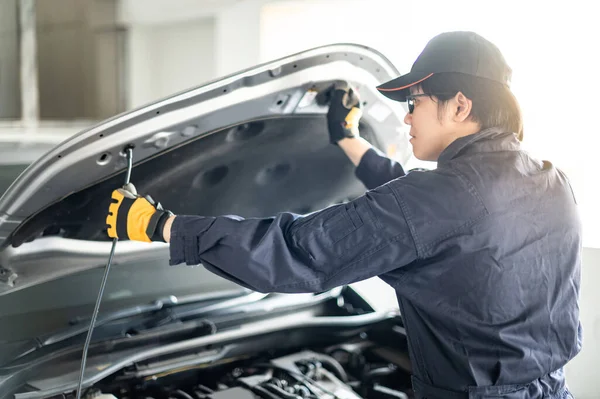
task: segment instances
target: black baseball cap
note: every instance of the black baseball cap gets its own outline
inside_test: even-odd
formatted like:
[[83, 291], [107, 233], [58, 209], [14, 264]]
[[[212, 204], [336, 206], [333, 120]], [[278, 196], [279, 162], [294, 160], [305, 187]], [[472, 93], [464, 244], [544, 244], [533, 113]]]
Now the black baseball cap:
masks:
[[474, 32], [457, 31], [439, 34], [429, 41], [413, 65], [410, 72], [385, 83], [377, 87], [378, 91], [390, 99], [398, 101], [406, 101], [406, 96], [410, 94], [410, 87], [421, 83], [435, 74], [444, 73], [460, 73], [492, 80], [509, 87], [512, 72], [498, 48], [492, 43]]

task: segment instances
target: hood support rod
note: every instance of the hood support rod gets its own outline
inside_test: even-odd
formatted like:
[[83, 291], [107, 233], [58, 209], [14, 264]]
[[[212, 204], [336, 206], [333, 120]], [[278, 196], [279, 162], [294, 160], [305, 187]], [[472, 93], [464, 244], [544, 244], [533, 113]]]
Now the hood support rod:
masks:
[[[81, 399], [82, 388], [86, 364], [87, 356], [95, 323], [99, 312], [100, 305], [106, 284], [111, 264], [113, 259], [118, 238], [114, 237], [113, 240], [111, 250], [100, 287], [94, 310], [91, 317], [90, 326], [88, 330], [85, 343], [83, 348], [81, 365], [76, 398]], [[133, 155], [133, 151], [130, 146], [126, 151], [128, 166], [125, 181], [125, 186], [130, 183], [133, 161], [132, 163]]]

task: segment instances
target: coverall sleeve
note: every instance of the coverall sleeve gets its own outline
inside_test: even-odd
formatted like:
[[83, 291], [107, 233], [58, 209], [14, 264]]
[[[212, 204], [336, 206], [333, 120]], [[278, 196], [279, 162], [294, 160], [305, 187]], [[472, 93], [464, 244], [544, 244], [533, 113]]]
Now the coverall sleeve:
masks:
[[304, 216], [291, 213], [282, 213], [270, 218], [243, 218], [236, 216], [205, 217], [197, 216], [177, 216], [172, 225], [170, 247], [171, 265], [183, 263], [190, 265], [202, 265], [209, 270], [227, 279], [259, 292], [283, 292], [288, 293], [319, 292], [379, 275], [413, 262], [417, 255], [412, 236], [396, 194], [385, 184], [350, 202], [332, 206], [320, 211]]
[[377, 150], [371, 147], [362, 157], [359, 164], [355, 170], [355, 174], [369, 190], [373, 189], [392, 180], [403, 176], [406, 174], [401, 164], [387, 157]]

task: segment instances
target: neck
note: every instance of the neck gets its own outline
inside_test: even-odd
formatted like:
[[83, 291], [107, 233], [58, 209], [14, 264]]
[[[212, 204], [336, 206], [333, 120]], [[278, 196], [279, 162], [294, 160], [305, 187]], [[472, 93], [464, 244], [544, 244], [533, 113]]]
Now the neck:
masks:
[[477, 123], [470, 122], [459, 129], [453, 132], [448, 135], [448, 139], [446, 143], [446, 147], [459, 138], [471, 135], [477, 133], [481, 130], [481, 126]]

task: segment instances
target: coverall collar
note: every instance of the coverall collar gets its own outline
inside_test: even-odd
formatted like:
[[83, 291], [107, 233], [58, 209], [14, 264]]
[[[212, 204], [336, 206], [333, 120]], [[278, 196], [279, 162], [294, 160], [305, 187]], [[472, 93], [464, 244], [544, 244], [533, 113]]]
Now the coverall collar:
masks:
[[438, 159], [438, 164], [448, 162], [463, 153], [470, 152], [471, 148], [476, 148], [476, 152], [514, 151], [520, 149], [520, 143], [514, 134], [498, 127], [495, 127], [482, 130], [474, 134], [458, 138], [447, 147], [440, 155]]

